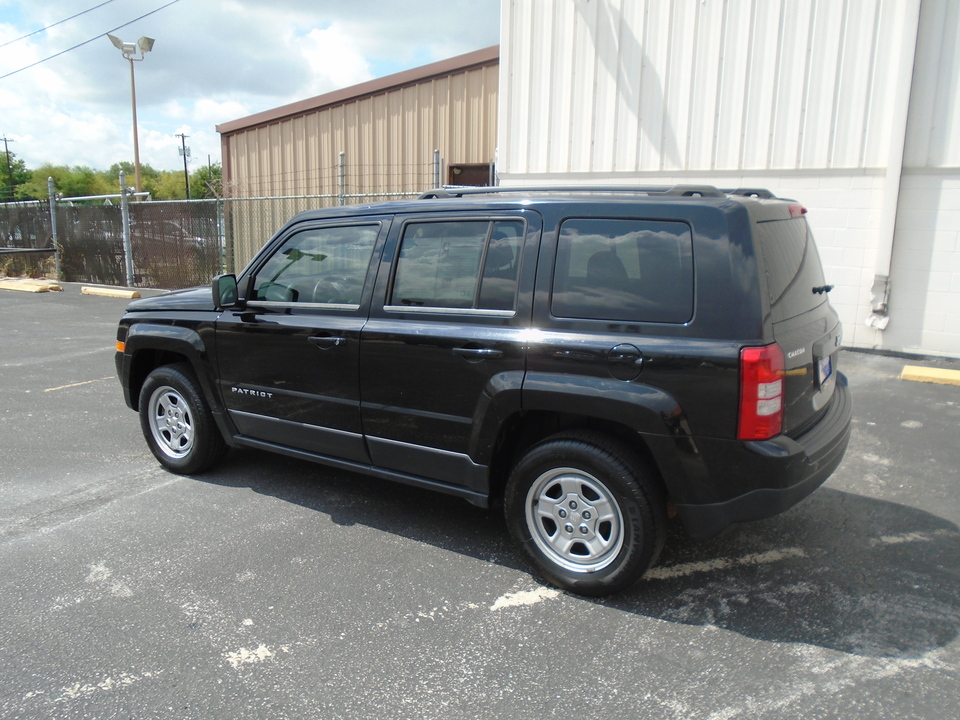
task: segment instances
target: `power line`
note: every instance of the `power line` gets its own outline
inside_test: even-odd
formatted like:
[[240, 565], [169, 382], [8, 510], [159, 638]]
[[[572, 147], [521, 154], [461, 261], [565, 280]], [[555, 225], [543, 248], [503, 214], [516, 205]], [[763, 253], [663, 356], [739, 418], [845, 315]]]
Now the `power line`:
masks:
[[2, 44], [0, 48], [6, 47], [6, 46], [27, 38], [73, 19], [99, 8], [114, 1], [115, 0], [107, 0], [95, 6], [64, 19], [51, 24], [47, 26]]
[[43, 63], [79, 48], [111, 33], [115, 32], [178, 2], [180, 0], [172, 0], [166, 4], [132, 20], [60, 52], [4, 75], [0, 76], [0, 80], [2, 80]]

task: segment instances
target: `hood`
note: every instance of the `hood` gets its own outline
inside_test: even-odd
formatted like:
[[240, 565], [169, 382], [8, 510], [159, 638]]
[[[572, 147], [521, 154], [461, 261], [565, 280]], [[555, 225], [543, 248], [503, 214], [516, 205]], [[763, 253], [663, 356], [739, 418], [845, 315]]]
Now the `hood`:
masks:
[[177, 291], [157, 296], [138, 299], [130, 303], [127, 308], [127, 312], [159, 311], [164, 310], [189, 311], [215, 311], [211, 288], [206, 286]]

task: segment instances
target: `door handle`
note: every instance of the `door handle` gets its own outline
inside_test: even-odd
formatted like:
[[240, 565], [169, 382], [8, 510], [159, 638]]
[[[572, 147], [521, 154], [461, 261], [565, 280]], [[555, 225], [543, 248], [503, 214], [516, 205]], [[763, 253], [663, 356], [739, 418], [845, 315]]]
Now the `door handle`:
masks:
[[323, 350], [325, 350], [347, 344], [346, 343], [346, 337], [330, 336], [312, 336], [307, 339], [310, 343]]
[[453, 348], [452, 352], [456, 355], [464, 358], [468, 360], [477, 360], [499, 358], [503, 355], [503, 351], [492, 348]]

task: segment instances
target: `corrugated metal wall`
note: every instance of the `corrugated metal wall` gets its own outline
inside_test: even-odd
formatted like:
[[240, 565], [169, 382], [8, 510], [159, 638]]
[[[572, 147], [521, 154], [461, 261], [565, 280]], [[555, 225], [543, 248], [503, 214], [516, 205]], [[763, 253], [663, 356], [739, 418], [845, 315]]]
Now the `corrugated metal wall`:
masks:
[[[502, 91], [499, 171], [502, 177], [526, 173], [707, 171], [824, 168], [874, 168], [886, 166], [896, 66], [906, 4], [897, 0], [521, 0], [504, 0], [501, 46]], [[941, 123], [956, 116], [958, 62], [940, 63], [939, 77], [930, 78], [930, 150], [924, 155], [919, 149], [909, 158], [914, 164], [955, 166], [960, 164], [960, 139]], [[956, 14], [959, 2], [939, 2], [940, 13]]]
[[224, 135], [225, 165], [229, 167], [229, 193], [234, 197], [338, 194], [340, 153], [344, 153], [345, 194], [419, 192], [432, 186], [434, 150], [438, 149], [446, 163], [489, 163], [494, 159], [497, 129], [498, 69], [493, 63], [354, 99]]
[[952, 168], [955, 175], [960, 167], [960, 3], [955, 0], [922, 0], [922, 12], [910, 108], [909, 130], [905, 149], [904, 164], [906, 168], [947, 169]]

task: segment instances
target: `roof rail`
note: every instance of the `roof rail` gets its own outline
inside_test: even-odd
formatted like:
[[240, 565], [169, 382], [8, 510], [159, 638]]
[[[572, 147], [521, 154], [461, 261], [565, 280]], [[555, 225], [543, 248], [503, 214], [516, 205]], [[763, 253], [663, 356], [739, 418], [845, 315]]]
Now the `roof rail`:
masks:
[[776, 199], [776, 197], [770, 190], [759, 188], [738, 188], [736, 189], [729, 189], [722, 191], [728, 194], [746, 197], [750, 197], [760, 199]]
[[689, 197], [696, 196], [717, 198], [724, 197], [725, 193], [713, 186], [706, 185], [679, 184], [674, 185], [646, 186], [642, 185], [590, 186], [480, 186], [444, 186], [432, 189], [421, 194], [418, 199], [462, 198], [467, 195], [525, 193], [624, 193], [681, 197]]

